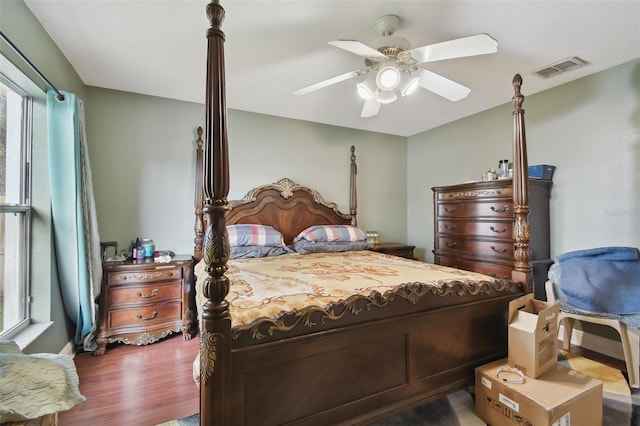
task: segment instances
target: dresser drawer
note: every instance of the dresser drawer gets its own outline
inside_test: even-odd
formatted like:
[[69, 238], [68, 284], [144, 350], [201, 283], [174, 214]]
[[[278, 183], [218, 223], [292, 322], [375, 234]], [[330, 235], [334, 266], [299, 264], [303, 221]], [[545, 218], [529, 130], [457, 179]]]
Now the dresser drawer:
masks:
[[460, 186], [456, 188], [452, 187], [448, 187], [434, 188], [436, 197], [436, 201], [445, 202], [445, 201], [468, 200], [472, 200], [479, 201], [484, 199], [497, 198], [502, 198], [506, 200], [513, 200], [513, 187], [504, 180], [504, 184], [495, 187], [483, 184], [481, 185], [472, 185], [468, 187]]
[[512, 200], [507, 201], [502, 201], [480, 202], [473, 203], [469, 202], [451, 203], [443, 203], [438, 205], [437, 216], [443, 218], [476, 218], [480, 217], [495, 218], [513, 219]]
[[511, 275], [512, 269], [509, 267], [503, 266], [496, 264], [474, 261], [459, 258], [444, 256], [439, 256], [435, 259], [437, 264], [480, 273], [496, 278], [505, 279], [511, 279]]
[[478, 236], [511, 239], [513, 223], [512, 221], [472, 221], [450, 220], [438, 220], [437, 226], [439, 234], [445, 234], [467, 236]]
[[168, 321], [173, 321], [181, 316], [182, 305], [181, 300], [167, 303], [149, 306], [139, 307], [131, 309], [121, 309], [109, 311], [109, 327], [114, 327], [125, 326], [134, 327], [139, 325], [143, 325], [147, 326]]
[[148, 285], [125, 286], [109, 287], [109, 298], [111, 306], [120, 304], [133, 303], [154, 303], [166, 299], [180, 299], [182, 292], [182, 281], [176, 281], [172, 282], [164, 282]]
[[437, 246], [439, 252], [455, 252], [463, 255], [467, 254], [471, 254], [475, 256], [501, 258], [507, 260], [512, 260], [514, 256], [514, 245], [512, 240], [474, 240], [463, 237], [442, 235], [438, 237]]
[[182, 268], [173, 266], [159, 266], [154, 269], [135, 271], [109, 272], [108, 277], [108, 284], [113, 285], [133, 283], [141, 283], [168, 280], [178, 280], [182, 279]]

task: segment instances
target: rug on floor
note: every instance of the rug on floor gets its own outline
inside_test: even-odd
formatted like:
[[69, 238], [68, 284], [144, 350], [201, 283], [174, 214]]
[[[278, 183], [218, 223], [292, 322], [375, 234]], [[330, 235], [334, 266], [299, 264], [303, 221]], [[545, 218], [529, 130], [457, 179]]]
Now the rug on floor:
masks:
[[[585, 358], [561, 351], [559, 355], [559, 364], [575, 369], [603, 381], [603, 426], [640, 426], [640, 390], [629, 388], [626, 376], [618, 370]], [[469, 390], [465, 389], [391, 417], [372, 424], [372, 426], [485, 426], [484, 422], [475, 415], [473, 393]], [[157, 426], [192, 426], [199, 425], [199, 413], [188, 417], [163, 423]]]

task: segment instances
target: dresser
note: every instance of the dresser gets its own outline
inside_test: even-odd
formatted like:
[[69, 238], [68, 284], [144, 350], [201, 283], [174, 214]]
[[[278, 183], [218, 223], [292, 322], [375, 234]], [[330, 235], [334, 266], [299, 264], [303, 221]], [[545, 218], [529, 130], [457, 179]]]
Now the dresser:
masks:
[[[478, 272], [500, 278], [510, 278], [514, 259], [513, 225], [514, 221], [512, 179], [470, 183], [432, 188], [434, 199], [434, 249], [435, 263]], [[550, 257], [549, 199], [552, 181], [529, 179], [529, 204], [530, 246], [535, 284], [534, 291], [536, 299], [546, 300], [544, 285], [549, 267], [553, 263]]]
[[381, 243], [372, 246], [368, 249], [370, 250], [386, 254], [388, 254], [406, 258], [409, 259], [414, 259], [414, 250], [415, 246], [411, 245], [404, 244], [391, 242]]
[[98, 350], [93, 354], [102, 356], [106, 351], [107, 344], [117, 342], [135, 345], [147, 345], [176, 332], [182, 332], [185, 339], [190, 339], [197, 329], [189, 300], [191, 282], [192, 256], [176, 256], [168, 263], [153, 262], [153, 260], [113, 262], [104, 263], [100, 307], [100, 324], [97, 338]]

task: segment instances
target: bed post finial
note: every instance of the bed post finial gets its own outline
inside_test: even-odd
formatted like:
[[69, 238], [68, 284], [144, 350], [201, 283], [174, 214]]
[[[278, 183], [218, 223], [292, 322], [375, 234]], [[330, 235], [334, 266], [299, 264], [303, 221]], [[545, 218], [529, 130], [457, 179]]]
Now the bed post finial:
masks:
[[357, 186], [356, 184], [357, 168], [355, 152], [355, 147], [353, 144], [351, 147], [351, 155], [350, 159], [351, 163], [350, 174], [350, 207], [351, 225], [357, 226]]
[[205, 104], [206, 116], [203, 173], [203, 186], [205, 202], [204, 213], [207, 219], [207, 227], [204, 240], [203, 255], [207, 276], [203, 284], [203, 294], [206, 299], [201, 314], [200, 359], [200, 425], [225, 425], [230, 423], [230, 408], [231, 318], [226, 297], [229, 291], [229, 281], [225, 274], [230, 251], [225, 216], [228, 205], [227, 197], [229, 189], [229, 171], [225, 89], [224, 35], [220, 27], [225, 15], [224, 10], [217, 0], [212, 0], [205, 9], [211, 25], [207, 33], [207, 45], [206, 95]]
[[520, 74], [515, 74], [512, 81], [512, 86], [513, 84], [515, 94], [512, 100], [514, 105], [515, 112], [522, 111], [522, 104], [524, 100], [524, 96], [521, 94], [522, 78]]
[[529, 210], [528, 201], [528, 169], [525, 127], [524, 122], [524, 111], [522, 107], [524, 97], [521, 93], [522, 77], [517, 73], [513, 79], [514, 95], [512, 102], [514, 106], [513, 116], [514, 120], [513, 160], [514, 170], [513, 182], [514, 226], [513, 231], [515, 263], [514, 267], [513, 280], [525, 283], [528, 292], [533, 291], [533, 283], [531, 259], [532, 255], [529, 248], [530, 234], [528, 219]]

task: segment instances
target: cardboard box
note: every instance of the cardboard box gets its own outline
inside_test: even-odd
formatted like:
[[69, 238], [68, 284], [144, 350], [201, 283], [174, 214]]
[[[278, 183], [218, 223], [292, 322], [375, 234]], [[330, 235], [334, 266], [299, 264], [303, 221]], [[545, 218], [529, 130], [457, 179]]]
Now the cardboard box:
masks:
[[525, 377], [525, 383], [511, 383], [503, 381], [503, 372], [498, 379], [497, 374], [499, 368], [508, 365], [507, 360], [504, 359], [476, 368], [475, 405], [476, 415], [488, 424], [495, 426], [501, 425], [512, 426], [602, 426], [603, 419], [602, 382], [577, 371], [557, 365], [536, 379]]
[[528, 294], [510, 302], [509, 307], [508, 348], [508, 361], [510, 365], [519, 369], [528, 377], [535, 378], [542, 374], [557, 363], [557, 337], [559, 308], [559, 303], [551, 304], [547, 302], [534, 299], [533, 294]]

